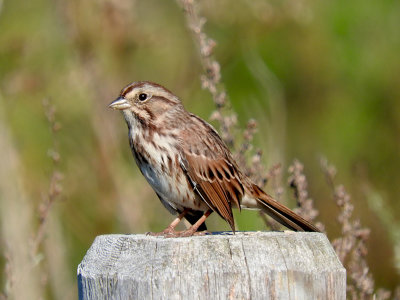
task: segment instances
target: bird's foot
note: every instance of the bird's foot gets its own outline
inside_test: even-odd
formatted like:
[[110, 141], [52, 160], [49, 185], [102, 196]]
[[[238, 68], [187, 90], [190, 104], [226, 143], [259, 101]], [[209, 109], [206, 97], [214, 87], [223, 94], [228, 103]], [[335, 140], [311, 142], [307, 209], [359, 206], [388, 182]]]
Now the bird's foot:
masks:
[[147, 232], [146, 235], [155, 236], [164, 236], [171, 235], [175, 233], [176, 233], [176, 232], [173, 227], [169, 226], [167, 228], [160, 232]]

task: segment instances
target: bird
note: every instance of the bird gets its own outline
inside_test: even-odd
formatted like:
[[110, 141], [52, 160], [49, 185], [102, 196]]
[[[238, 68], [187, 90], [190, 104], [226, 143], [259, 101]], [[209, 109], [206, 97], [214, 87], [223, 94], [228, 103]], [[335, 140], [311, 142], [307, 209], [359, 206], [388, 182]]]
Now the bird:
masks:
[[[302, 231], [319, 232], [318, 228], [266, 193], [241, 171], [232, 154], [212, 125], [196, 115], [187, 111], [178, 97], [161, 85], [148, 81], [137, 81], [131, 83], [122, 89], [118, 97], [109, 104], [110, 108], [121, 111], [127, 124], [129, 144], [134, 158], [139, 169], [166, 209], [177, 216], [162, 232], [149, 234], [170, 237], [185, 237], [205, 234], [206, 230], [205, 220], [213, 211], [229, 224], [234, 233], [235, 225], [232, 208], [245, 209], [257, 209], [266, 213], [274, 219], [288, 228], [295, 231]], [[177, 231], [176, 227], [184, 217], [191, 225], [187, 230]]]

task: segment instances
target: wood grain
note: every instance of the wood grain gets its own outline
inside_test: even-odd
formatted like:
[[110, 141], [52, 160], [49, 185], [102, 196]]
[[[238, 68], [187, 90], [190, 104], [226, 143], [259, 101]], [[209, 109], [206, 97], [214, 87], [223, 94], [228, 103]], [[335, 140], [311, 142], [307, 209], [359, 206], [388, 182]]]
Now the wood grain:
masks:
[[235, 234], [221, 234], [196, 237], [168, 239], [143, 235], [105, 235], [97, 237], [78, 268], [79, 299], [346, 299], [346, 273], [325, 235], [321, 233], [287, 232], [240, 232]]

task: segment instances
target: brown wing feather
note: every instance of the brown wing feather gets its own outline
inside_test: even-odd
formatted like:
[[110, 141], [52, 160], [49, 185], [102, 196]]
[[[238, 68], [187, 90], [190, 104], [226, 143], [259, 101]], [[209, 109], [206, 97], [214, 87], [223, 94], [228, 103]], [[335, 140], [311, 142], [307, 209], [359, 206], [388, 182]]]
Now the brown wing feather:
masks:
[[232, 174], [228, 175], [223, 171], [224, 166], [227, 162], [223, 160], [211, 160], [203, 156], [193, 154], [187, 152], [183, 152], [182, 155], [184, 163], [184, 169], [187, 175], [196, 187], [194, 190], [199, 194], [212, 210], [216, 212], [229, 223], [233, 231], [235, 230], [232, 209], [232, 202], [239, 208], [243, 188], [239, 189], [236, 187], [241, 184], [238, 179]]
[[244, 193], [244, 189], [241, 180], [241, 175], [228, 150], [215, 130], [206, 122], [194, 115], [190, 114], [191, 118], [191, 124], [187, 124], [187, 128], [181, 132], [185, 142], [181, 144], [181, 157], [184, 165], [183, 168], [190, 180], [198, 187], [193, 190], [199, 194], [208, 205], [212, 209], [228, 222], [234, 232], [234, 222], [232, 210], [232, 204], [240, 209], [240, 203]]

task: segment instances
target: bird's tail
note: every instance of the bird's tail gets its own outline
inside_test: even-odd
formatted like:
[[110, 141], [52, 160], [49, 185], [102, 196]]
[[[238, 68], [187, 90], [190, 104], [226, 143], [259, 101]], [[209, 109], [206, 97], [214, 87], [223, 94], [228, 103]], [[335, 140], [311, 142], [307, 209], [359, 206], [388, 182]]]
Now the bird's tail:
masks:
[[297, 231], [320, 232], [318, 228], [282, 204], [278, 202], [262, 190], [257, 185], [253, 184], [253, 191], [252, 195], [257, 201], [257, 208], [260, 209], [278, 222], [292, 230]]

